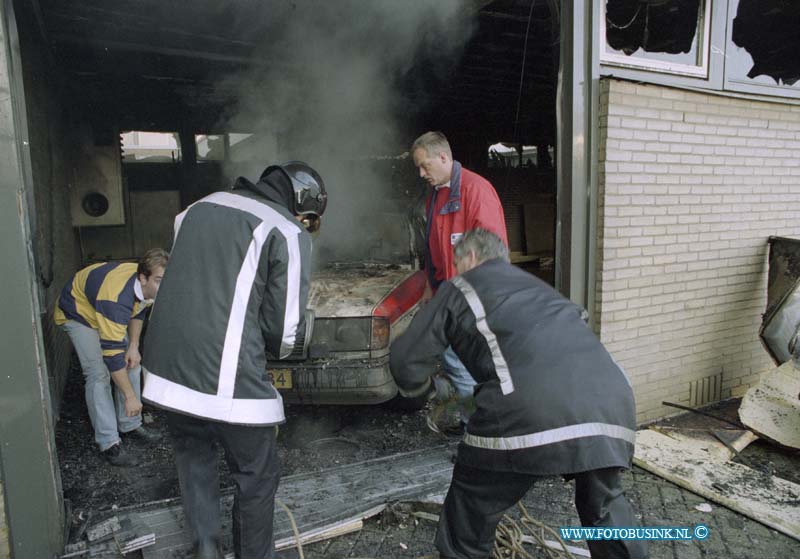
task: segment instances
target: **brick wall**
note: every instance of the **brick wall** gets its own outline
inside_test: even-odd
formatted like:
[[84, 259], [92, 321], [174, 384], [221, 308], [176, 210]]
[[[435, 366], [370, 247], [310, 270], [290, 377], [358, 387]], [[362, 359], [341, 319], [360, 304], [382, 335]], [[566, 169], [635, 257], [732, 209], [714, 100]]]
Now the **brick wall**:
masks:
[[608, 79], [601, 80], [599, 127], [599, 187], [596, 324], [604, 343], [631, 376], [637, 399], [637, 420], [646, 421], [675, 411], [660, 404], [664, 400], [690, 404], [690, 386], [722, 375], [721, 386], [710, 398], [739, 396], [773, 365], [756, 336], [766, 301], [767, 236], [800, 236], [800, 106], [747, 100]]

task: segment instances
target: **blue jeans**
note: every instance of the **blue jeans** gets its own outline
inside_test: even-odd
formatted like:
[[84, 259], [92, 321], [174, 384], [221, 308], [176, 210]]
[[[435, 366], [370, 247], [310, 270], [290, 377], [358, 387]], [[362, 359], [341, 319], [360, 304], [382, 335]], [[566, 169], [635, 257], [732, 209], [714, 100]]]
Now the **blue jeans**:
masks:
[[[119, 432], [127, 433], [141, 426], [142, 422], [141, 414], [134, 417], [126, 417], [124, 395], [115, 387], [113, 397], [110, 373], [103, 360], [101, 345], [98, 331], [75, 321], [69, 320], [61, 327], [69, 336], [78, 356], [85, 379], [85, 397], [90, 418], [95, 434], [95, 441], [99, 446], [101, 452], [120, 442]], [[128, 376], [137, 398], [141, 399], [141, 366], [128, 370]]]
[[[454, 351], [452, 346], [448, 346], [441, 358], [442, 366], [445, 373], [451, 381], [458, 395], [459, 399], [465, 402], [471, 399], [474, 395], [474, 389], [476, 382], [466, 367], [460, 360]], [[462, 405], [460, 411], [462, 421], [466, 424], [471, 414], [470, 405]]]

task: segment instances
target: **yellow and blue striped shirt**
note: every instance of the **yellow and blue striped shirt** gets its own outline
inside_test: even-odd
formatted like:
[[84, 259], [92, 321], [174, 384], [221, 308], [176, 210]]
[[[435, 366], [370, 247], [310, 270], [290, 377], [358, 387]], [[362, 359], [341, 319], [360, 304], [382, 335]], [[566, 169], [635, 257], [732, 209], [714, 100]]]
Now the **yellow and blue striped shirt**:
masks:
[[137, 295], [135, 287], [137, 280], [137, 263], [108, 262], [95, 264], [82, 269], [63, 288], [54, 313], [55, 324], [60, 325], [71, 319], [99, 331], [100, 340], [104, 362], [110, 371], [116, 371], [125, 367], [126, 336], [128, 323], [134, 317], [142, 319], [149, 305], [141, 300], [141, 292]]

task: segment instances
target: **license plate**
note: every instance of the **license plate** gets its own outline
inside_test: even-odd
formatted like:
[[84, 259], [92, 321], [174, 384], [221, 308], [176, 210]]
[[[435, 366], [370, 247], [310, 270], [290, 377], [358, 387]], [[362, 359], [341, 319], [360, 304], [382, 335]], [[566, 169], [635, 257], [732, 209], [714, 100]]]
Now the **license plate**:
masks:
[[292, 389], [292, 372], [288, 369], [277, 369], [272, 371], [268, 371], [268, 377], [273, 386], [278, 389]]

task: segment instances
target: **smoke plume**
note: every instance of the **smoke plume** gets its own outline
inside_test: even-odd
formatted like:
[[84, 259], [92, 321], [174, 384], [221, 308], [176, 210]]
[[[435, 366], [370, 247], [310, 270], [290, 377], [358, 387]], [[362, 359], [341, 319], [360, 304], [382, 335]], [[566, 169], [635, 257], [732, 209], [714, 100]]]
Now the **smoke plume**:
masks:
[[297, 1], [271, 1], [270, 21], [254, 55], [255, 63], [246, 73], [229, 77], [226, 87], [237, 86], [235, 109], [223, 126], [231, 132], [256, 133], [240, 146], [227, 175], [242, 174], [254, 180], [269, 163], [297, 159], [306, 161], [321, 173], [328, 189], [329, 203], [315, 247], [316, 255], [324, 260], [359, 259], [385, 259], [407, 250], [407, 237], [401, 218], [416, 197], [415, 171], [410, 158], [398, 159], [421, 129], [414, 129], [413, 117], [425, 109], [431, 97], [403, 94], [400, 83], [414, 83], [410, 90], [435, 93], [456, 66], [462, 49], [473, 30], [475, 12], [469, 9], [469, 3], [457, 0], [373, 0]]

